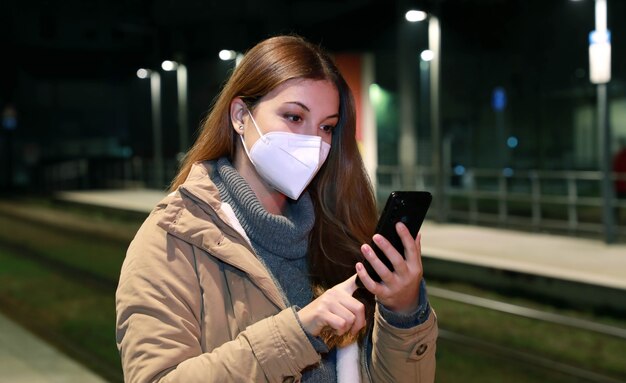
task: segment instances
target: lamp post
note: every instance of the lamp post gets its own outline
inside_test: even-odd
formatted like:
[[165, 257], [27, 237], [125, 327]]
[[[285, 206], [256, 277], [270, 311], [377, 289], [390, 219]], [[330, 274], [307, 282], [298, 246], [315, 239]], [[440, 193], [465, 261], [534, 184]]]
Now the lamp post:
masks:
[[[596, 79], [598, 98], [598, 127], [601, 160], [602, 178], [602, 193], [604, 202], [602, 213], [604, 224], [604, 237], [606, 243], [610, 243], [615, 242], [615, 237], [613, 217], [613, 186], [611, 183], [611, 127], [609, 124], [609, 114], [607, 88], [606, 84], [611, 80], [611, 51], [610, 34], [607, 29], [606, 20], [606, 0], [596, 0], [595, 7], [596, 28], [595, 32], [602, 41], [596, 44], [604, 51], [595, 53], [602, 56], [603, 63], [605, 71], [604, 75]], [[592, 48], [590, 45], [590, 55]]]
[[[412, 64], [416, 58], [414, 53], [415, 45], [414, 39], [415, 31], [410, 29], [409, 24], [401, 23], [398, 29], [398, 80], [399, 102], [399, 127], [398, 150], [398, 164], [400, 169], [402, 184], [402, 188], [409, 190], [414, 189], [416, 185], [414, 169], [416, 165], [417, 159], [416, 151], [418, 146], [418, 138], [415, 127], [415, 75]], [[405, 19], [411, 23], [419, 22], [426, 19], [427, 15], [424, 11], [410, 10], [405, 13]], [[399, 4], [401, 8], [405, 4]]]
[[420, 57], [420, 95], [419, 97], [420, 101], [419, 112], [421, 116], [420, 121], [420, 126], [430, 126], [430, 121], [429, 117], [430, 113], [430, 63], [434, 57], [433, 52], [427, 49], [421, 52]]
[[177, 83], [178, 120], [179, 136], [179, 160], [186, 153], [188, 146], [188, 81], [187, 68], [182, 62], [167, 60], [162, 62], [161, 66], [164, 71], [176, 71]]
[[141, 79], [150, 78], [151, 107], [152, 117], [153, 143], [153, 159], [154, 173], [153, 180], [156, 186], [160, 188], [163, 184], [164, 180], [162, 145], [162, 129], [161, 106], [161, 81], [160, 74], [156, 71], [141, 68], [137, 72], [137, 76]]
[[604, 229], [605, 243], [613, 243], [615, 239], [614, 213], [613, 208], [614, 197], [612, 181], [611, 153], [611, 130], [609, 122], [608, 103], [607, 84], [611, 78], [611, 51], [610, 32], [607, 27], [607, 0], [595, 0], [595, 30], [589, 34], [589, 68], [590, 82], [597, 85], [597, 109], [598, 143], [600, 169], [602, 174], [601, 186], [603, 203], [602, 210], [602, 217]]
[[440, 26], [438, 18], [433, 15], [429, 15], [428, 32], [429, 49], [432, 53], [432, 59], [430, 62], [430, 112], [432, 151], [432, 164], [434, 179], [434, 186], [435, 194], [439, 197], [434, 200], [436, 216], [440, 222], [445, 221], [444, 200], [444, 174], [442, 154], [440, 119], [440, 97], [439, 93], [440, 87], [440, 47], [441, 43], [440, 34]]
[[439, 20], [435, 15], [426, 13], [421, 11], [411, 10], [404, 15], [408, 22], [416, 22], [428, 19], [428, 53], [427, 53], [430, 83], [429, 92], [431, 143], [433, 183], [435, 197], [433, 201], [436, 221], [445, 221], [444, 200], [444, 173], [441, 146], [441, 140], [439, 92], [440, 88], [440, 70], [441, 34]]

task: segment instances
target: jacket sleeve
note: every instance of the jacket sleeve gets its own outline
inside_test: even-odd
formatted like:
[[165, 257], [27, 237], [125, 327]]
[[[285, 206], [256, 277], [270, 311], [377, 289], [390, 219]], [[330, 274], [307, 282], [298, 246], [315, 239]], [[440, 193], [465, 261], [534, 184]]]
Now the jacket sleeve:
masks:
[[430, 383], [435, 381], [436, 362], [435, 357], [438, 328], [435, 311], [431, 311], [427, 320], [422, 324], [409, 328], [402, 328], [394, 327], [385, 320], [378, 310], [377, 306], [372, 338], [371, 362], [369, 366], [369, 374], [372, 382], [381, 383], [401, 383], [405, 382], [418, 383]]
[[308, 365], [317, 363], [320, 357], [307, 338], [297, 319], [294, 311], [290, 308], [254, 323], [230, 340], [205, 353], [201, 346], [202, 333], [201, 322], [203, 308], [200, 302], [200, 289], [194, 267], [193, 256], [188, 255], [191, 251], [179, 251], [182, 242], [155, 228], [146, 229], [142, 228], [129, 248], [121, 273], [116, 296], [116, 338], [121, 358], [125, 382], [280, 382], [289, 377], [299, 378], [302, 370]]

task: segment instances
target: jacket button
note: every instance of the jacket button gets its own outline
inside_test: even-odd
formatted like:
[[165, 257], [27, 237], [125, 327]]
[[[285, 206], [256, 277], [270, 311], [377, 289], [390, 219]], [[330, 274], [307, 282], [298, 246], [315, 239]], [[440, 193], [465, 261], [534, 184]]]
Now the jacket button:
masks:
[[416, 355], [420, 356], [424, 354], [428, 347], [428, 345], [426, 344], [421, 344], [416, 350]]

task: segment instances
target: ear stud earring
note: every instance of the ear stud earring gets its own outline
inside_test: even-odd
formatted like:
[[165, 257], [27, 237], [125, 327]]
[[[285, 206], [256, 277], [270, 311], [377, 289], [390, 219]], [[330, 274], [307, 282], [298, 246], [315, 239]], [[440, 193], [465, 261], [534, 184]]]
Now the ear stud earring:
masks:
[[240, 131], [243, 131], [244, 130], [244, 126], [242, 125], [240, 125], [239, 128]]

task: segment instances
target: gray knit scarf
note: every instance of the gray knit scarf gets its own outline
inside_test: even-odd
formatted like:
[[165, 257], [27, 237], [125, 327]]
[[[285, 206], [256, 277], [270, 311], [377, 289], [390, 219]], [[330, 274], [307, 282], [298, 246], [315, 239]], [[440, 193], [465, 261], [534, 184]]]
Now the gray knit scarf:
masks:
[[[280, 289], [281, 288], [286, 305], [303, 307], [312, 301], [312, 292], [308, 274], [307, 253], [309, 234], [313, 227], [315, 220], [314, 208], [309, 194], [305, 192], [297, 201], [290, 200], [285, 216], [271, 214], [262, 205], [248, 184], [225, 157], [211, 163], [213, 172], [209, 175], [219, 191], [221, 200], [232, 207], [236, 217], [248, 236], [257, 255], [269, 270]], [[303, 382], [336, 382], [335, 359], [335, 349], [329, 353], [322, 355], [322, 363], [316, 368], [304, 371]]]

